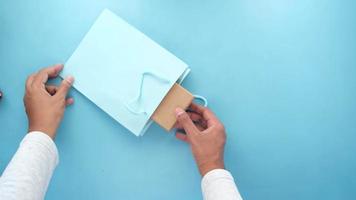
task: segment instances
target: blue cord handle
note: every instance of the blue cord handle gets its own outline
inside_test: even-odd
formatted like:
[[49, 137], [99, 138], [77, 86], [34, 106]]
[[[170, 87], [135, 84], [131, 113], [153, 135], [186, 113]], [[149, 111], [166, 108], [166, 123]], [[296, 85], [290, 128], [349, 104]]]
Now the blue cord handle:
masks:
[[146, 115], [147, 113], [145, 109], [135, 108], [133, 108], [132, 104], [134, 104], [140, 102], [142, 97], [144, 80], [146, 76], [151, 76], [158, 80], [159, 81], [166, 84], [170, 83], [170, 81], [154, 73], [145, 71], [147, 72], [145, 72], [142, 73], [140, 85], [138, 93], [135, 98], [134, 98], [125, 105], [128, 110], [135, 115], [144, 114]]
[[193, 98], [199, 100], [203, 102], [203, 106], [206, 107], [208, 106], [208, 102], [206, 98], [202, 96], [198, 95], [192, 95], [195, 97]]

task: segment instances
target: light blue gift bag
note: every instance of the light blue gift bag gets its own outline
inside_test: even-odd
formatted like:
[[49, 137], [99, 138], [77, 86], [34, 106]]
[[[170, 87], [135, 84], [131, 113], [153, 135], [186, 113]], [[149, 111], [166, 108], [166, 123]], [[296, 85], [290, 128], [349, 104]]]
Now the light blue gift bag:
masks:
[[104, 111], [137, 136], [142, 136], [145, 132], [151, 123], [150, 117], [173, 85], [176, 82], [180, 83], [190, 71], [187, 65], [182, 61], [160, 46], [142, 33], [108, 10], [104, 10], [79, 45], [67, 62], [61, 76], [64, 77], [71, 75], [75, 77], [74, 87]]

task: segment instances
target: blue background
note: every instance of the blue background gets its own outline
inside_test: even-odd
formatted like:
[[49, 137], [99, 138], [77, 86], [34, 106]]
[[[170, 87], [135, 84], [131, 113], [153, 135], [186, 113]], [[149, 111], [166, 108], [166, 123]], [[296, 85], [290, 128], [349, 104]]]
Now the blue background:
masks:
[[[356, 193], [356, 78], [356, 0], [233, 0], [217, 1], [115, 0], [64, 0], [58, 1], [34, 0], [30, 1], [10, 0], [0, 0], [0, 87], [6, 95], [0, 102], [0, 172], [4, 169], [27, 130], [27, 121], [22, 101], [26, 76], [42, 67], [67, 60], [104, 7], [110, 9], [179, 57], [191, 66], [192, 72], [184, 83], [185, 87], [208, 98], [210, 106], [225, 124], [228, 134], [225, 158], [227, 167], [235, 177], [242, 196], [247, 199], [355, 199]], [[201, 199], [200, 178], [188, 146], [155, 125], [150, 128], [144, 137], [138, 139], [73, 89], [70, 94], [75, 98], [75, 104], [67, 110], [56, 141], [60, 152], [60, 164], [56, 170], [47, 194], [48, 199]]]

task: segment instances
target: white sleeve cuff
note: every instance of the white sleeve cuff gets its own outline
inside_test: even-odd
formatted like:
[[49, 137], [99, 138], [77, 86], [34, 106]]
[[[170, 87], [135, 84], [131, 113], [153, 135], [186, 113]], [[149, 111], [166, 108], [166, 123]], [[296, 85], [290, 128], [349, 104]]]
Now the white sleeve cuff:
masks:
[[229, 171], [228, 171], [224, 169], [214, 169], [205, 174], [205, 175], [202, 180], [202, 184], [205, 186], [208, 186], [209, 184], [217, 179], [219, 179], [223, 178], [228, 179], [234, 181], [234, 179]]
[[235, 183], [233, 177], [229, 171], [222, 169], [215, 169], [205, 174], [205, 175], [202, 180], [202, 186], [203, 196], [205, 200], [242, 200]]
[[30, 132], [25, 136], [20, 145], [21, 146], [28, 144], [27, 143], [32, 144], [30, 143], [35, 143], [43, 146], [46, 151], [48, 151], [48, 152], [50, 156], [48, 157], [52, 158], [52, 166], [57, 166], [59, 162], [58, 150], [53, 140], [46, 134], [42, 132], [38, 131], [33, 131], [31, 132]]

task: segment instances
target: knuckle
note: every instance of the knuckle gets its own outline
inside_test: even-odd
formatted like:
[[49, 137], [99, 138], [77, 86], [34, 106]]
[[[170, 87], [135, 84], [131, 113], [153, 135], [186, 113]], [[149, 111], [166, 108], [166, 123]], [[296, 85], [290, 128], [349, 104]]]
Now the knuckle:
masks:
[[65, 88], [69, 89], [71, 86], [71, 84], [67, 81], [66, 80], [64, 84]]
[[182, 113], [179, 117], [181, 121], [185, 121], [184, 122], [188, 121], [189, 117], [187, 113]]
[[201, 108], [203, 112], [210, 111], [207, 107], [201, 106]]
[[181, 113], [177, 115], [177, 119], [183, 119], [184, 115], [183, 117], [184, 113]]
[[70, 88], [71, 86], [71, 85], [68, 81], [64, 79], [62, 82], [62, 86], [66, 89]]
[[26, 80], [26, 85], [29, 85], [30, 84], [32, 79], [33, 79], [34, 75], [32, 74], [28, 76]]
[[188, 116], [189, 115], [185, 112], [184, 112], [179, 116], [183, 119], [186, 119]]
[[225, 128], [223, 124], [219, 123], [218, 122], [217, 127], [216, 125], [217, 130], [221, 131], [225, 131]]

